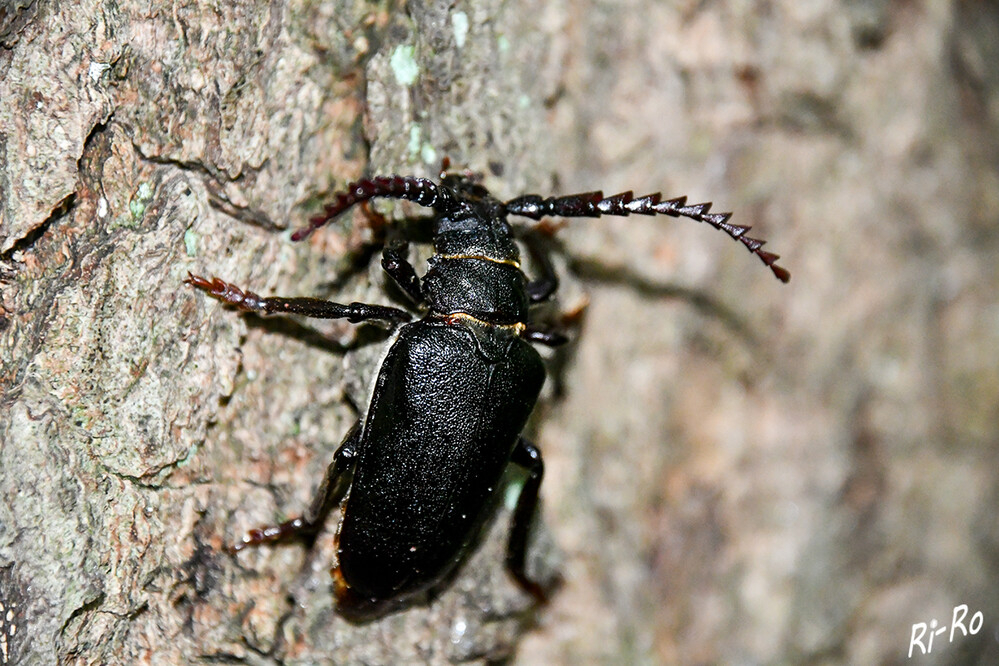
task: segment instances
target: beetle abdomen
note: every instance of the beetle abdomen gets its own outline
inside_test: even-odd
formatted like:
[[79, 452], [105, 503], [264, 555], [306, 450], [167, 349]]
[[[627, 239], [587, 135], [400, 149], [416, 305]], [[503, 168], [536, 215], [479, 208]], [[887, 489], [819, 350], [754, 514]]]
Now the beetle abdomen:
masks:
[[[375, 600], [396, 597], [429, 588], [445, 577], [462, 556], [468, 543], [475, 537], [486, 509], [543, 384], [544, 370], [538, 353], [508, 329], [430, 318], [404, 327], [383, 364], [365, 423], [360, 455], [338, 537], [339, 571], [345, 583], [358, 594]], [[501, 354], [483, 354], [484, 345]]]

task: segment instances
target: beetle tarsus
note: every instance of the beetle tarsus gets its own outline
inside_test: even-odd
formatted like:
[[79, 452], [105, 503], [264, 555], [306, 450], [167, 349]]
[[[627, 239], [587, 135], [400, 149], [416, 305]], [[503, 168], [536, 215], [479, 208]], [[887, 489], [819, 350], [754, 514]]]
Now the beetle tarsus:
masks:
[[185, 283], [189, 284], [208, 293], [226, 303], [248, 312], [264, 312], [261, 297], [252, 291], [244, 291], [235, 286], [216, 277], [210, 280], [193, 274], [189, 272]]
[[318, 527], [315, 523], [309, 523], [302, 516], [276, 525], [250, 529], [240, 541], [228, 547], [229, 554], [235, 554], [249, 547], [254, 547], [262, 544], [315, 533]]

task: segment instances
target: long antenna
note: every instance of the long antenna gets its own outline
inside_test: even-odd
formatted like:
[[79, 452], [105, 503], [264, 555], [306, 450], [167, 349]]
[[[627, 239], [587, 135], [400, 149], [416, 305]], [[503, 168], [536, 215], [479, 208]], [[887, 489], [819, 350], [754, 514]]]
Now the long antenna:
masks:
[[603, 215], [626, 216], [633, 214], [650, 215], [663, 214], [675, 217], [684, 217], [708, 224], [727, 233], [731, 237], [741, 242], [750, 251], [758, 256], [780, 281], [787, 283], [790, 278], [790, 272], [775, 263], [780, 256], [761, 249], [765, 242], [745, 235], [752, 227], [729, 224], [732, 213], [709, 213], [711, 202], [687, 205], [685, 196], [663, 200], [660, 192], [635, 198], [631, 190], [609, 197], [604, 197], [602, 191], [598, 191], [543, 199], [540, 195], [526, 195], [508, 201], [505, 205], [507, 212], [537, 220], [545, 216], [578, 217], [599, 217]]

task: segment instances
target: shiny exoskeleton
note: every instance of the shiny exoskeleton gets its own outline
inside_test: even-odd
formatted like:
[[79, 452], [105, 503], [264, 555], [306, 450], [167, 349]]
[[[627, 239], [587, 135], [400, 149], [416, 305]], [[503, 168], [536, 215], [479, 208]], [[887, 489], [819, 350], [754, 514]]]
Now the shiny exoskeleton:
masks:
[[[366, 415], [350, 430], [334, 457], [310, 507], [301, 518], [250, 532], [233, 550], [319, 529], [326, 514], [339, 503], [343, 513], [337, 537], [337, 563], [331, 571], [338, 607], [347, 617], [366, 618], [390, 611], [417, 594], [435, 589], [446, 579], [477, 537], [506, 467], [513, 462], [529, 471], [513, 516], [507, 550], [507, 567], [523, 588], [542, 599], [546, 591], [525, 574], [525, 549], [543, 473], [540, 451], [521, 435], [546, 376], [542, 361], [530, 342], [554, 345], [566, 341], [560, 333], [533, 325], [529, 306], [547, 299], [559, 284], [547, 258], [533, 244], [528, 246], [542, 274], [531, 282], [522, 271], [515, 233], [506, 216], [513, 214], [530, 218], [643, 214], [682, 216], [711, 224], [744, 243], [785, 283], [790, 274], [775, 263], [779, 256], [761, 250], [763, 242], [744, 236], [748, 228], [728, 224], [729, 214], [710, 214], [708, 204], [685, 205], [684, 198], [664, 200], [657, 194], [636, 198], [629, 192], [606, 198], [599, 192], [544, 199], [532, 194], [501, 203], [470, 176], [442, 173], [440, 182], [414, 177], [377, 177], [353, 183], [292, 239], [302, 239], [355, 204], [376, 197], [406, 199], [432, 209], [434, 254], [422, 279], [408, 261], [406, 242], [389, 243], [382, 255], [382, 267], [424, 313], [420, 320], [402, 325], [380, 369]], [[187, 282], [232, 305], [257, 314], [290, 314], [361, 321], [410, 322], [411, 314], [398, 308], [357, 303], [347, 305], [311, 298], [264, 298], [219, 280], [190, 275]]]

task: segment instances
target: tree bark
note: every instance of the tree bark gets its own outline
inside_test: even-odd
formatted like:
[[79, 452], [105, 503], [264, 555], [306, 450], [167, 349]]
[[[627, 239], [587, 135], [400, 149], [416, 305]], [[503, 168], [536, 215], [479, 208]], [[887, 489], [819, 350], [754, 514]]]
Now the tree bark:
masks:
[[[914, 623], [949, 620], [960, 603], [983, 613], [983, 630], [934, 645], [933, 656], [948, 663], [995, 662], [999, 598], [999, 529], [996, 525], [999, 380], [999, 72], [999, 9], [973, 2], [598, 2], [293, 2], [226, 3], [7, 2], [0, 15], [0, 663], [489, 663], [903, 662]], [[327, 571], [334, 557], [335, 514], [312, 547], [290, 542], [230, 556], [223, 550], [249, 528], [301, 513], [345, 432], [363, 410], [388, 334], [376, 328], [241, 316], [182, 284], [187, 272], [218, 276], [259, 293], [398, 304], [371, 255], [372, 223], [358, 212], [295, 245], [287, 237], [339, 189], [363, 173], [434, 175], [443, 156], [479, 172], [496, 196], [628, 190], [715, 201], [770, 242], [794, 277], [786, 288], [726, 236], [686, 220], [640, 218], [567, 221], [555, 260], [564, 277], [557, 308], [584, 311], [573, 344], [550, 357], [550, 382], [528, 433], [545, 454], [546, 476], [531, 565], [540, 576], [559, 570], [566, 582], [547, 606], [537, 607], [502, 568], [509, 509], [500, 508], [482, 544], [439, 597], [370, 623], [350, 624], [336, 614]], [[414, 206], [376, 205], [394, 221], [421, 213]]]

